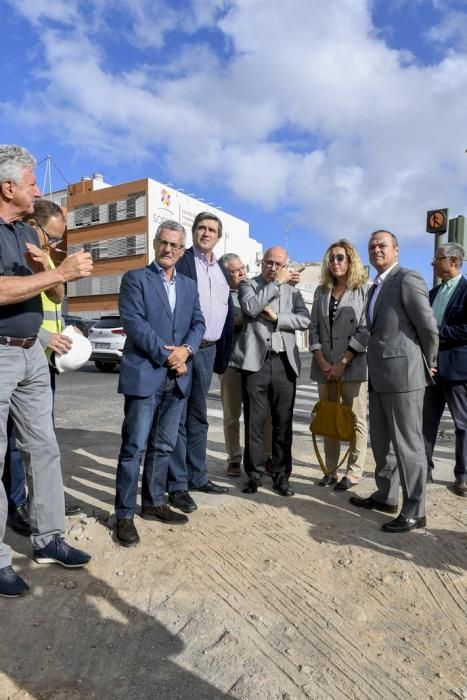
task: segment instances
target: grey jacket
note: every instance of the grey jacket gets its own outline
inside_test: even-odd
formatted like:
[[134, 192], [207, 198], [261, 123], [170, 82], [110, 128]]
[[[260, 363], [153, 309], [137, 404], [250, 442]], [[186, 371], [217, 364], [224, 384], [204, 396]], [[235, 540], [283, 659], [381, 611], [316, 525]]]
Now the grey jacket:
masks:
[[372, 322], [368, 319], [368, 309], [374, 288], [369, 291], [367, 306], [367, 322], [370, 334], [367, 351], [370, 387], [379, 392], [406, 392], [420, 389], [433, 382], [427, 368], [435, 367], [439, 342], [437, 325], [429, 303], [428, 290], [423, 278], [415, 271], [397, 266], [390, 271], [384, 282], [375, 303]]
[[[356, 290], [348, 289], [342, 297], [338, 306], [331, 331], [329, 321], [329, 304], [332, 290], [322, 285], [316, 289], [313, 302], [309, 338], [309, 348], [311, 352], [320, 349], [328, 362], [334, 363], [340, 360], [349, 346], [357, 353], [342, 375], [341, 381], [365, 381], [367, 377], [367, 366], [366, 349], [369, 334], [367, 329], [365, 309], [370, 283], [366, 283]], [[326, 379], [321, 371], [314, 356], [311, 367], [311, 378], [319, 383], [325, 383]]]
[[[266, 283], [261, 275], [252, 279], [244, 280], [240, 284], [238, 294], [240, 304], [244, 317], [243, 327], [233, 351], [230, 364], [241, 369], [254, 372], [258, 371], [262, 366], [266, 357], [266, 353], [271, 349], [271, 337], [273, 332], [280, 331], [283, 339], [288, 360], [296, 375], [300, 375], [300, 360], [295, 335], [295, 330], [306, 330], [310, 323], [310, 316], [299, 290], [287, 284], [283, 284], [278, 287], [274, 282]], [[273, 322], [260, 315], [264, 308], [272, 304], [278, 304], [278, 322]]]

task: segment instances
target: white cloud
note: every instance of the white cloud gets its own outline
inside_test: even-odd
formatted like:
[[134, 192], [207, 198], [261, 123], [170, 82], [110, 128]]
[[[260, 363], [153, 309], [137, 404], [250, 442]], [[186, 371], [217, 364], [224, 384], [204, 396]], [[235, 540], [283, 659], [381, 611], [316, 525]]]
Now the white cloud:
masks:
[[[431, 66], [418, 65], [408, 52], [390, 49], [378, 35], [366, 0], [286, 0], [272, 3], [265, 0], [197, 0], [183, 7], [158, 0], [117, 0], [111, 7], [102, 0], [86, 3], [88, 14], [79, 0], [16, 0], [15, 7], [42, 30], [37, 34], [44, 46], [44, 64], [40, 68], [41, 82], [47, 86], [20, 106], [23, 123], [48, 128], [71, 147], [112, 162], [163, 157], [171, 177], [195, 186], [197, 182], [225, 184], [238, 198], [266, 209], [286, 207], [300, 224], [329, 236], [366, 237], [367, 231], [383, 225], [416, 237], [423, 231], [425, 209], [449, 204], [461, 212], [467, 171], [465, 121], [467, 110], [467, 57], [459, 47]], [[117, 69], [107, 54], [105, 38], [121, 13], [127, 15], [129, 31], [125, 36], [120, 25], [115, 29], [133, 60]], [[142, 57], [130, 44], [150, 50]], [[210, 43], [205, 28], [218, 38], [215, 44]], [[450, 24], [446, 19], [444, 39], [449, 40]]]

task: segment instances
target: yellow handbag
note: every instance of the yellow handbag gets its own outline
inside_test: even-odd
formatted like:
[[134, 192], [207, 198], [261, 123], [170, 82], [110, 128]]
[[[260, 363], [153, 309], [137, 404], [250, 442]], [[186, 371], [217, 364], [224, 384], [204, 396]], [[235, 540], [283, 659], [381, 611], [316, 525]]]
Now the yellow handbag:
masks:
[[312, 435], [313, 443], [316, 455], [321, 468], [326, 476], [329, 472], [322, 458], [317, 445], [316, 436], [328, 437], [340, 441], [350, 442], [349, 446], [336, 468], [340, 467], [345, 460], [356, 437], [356, 417], [351, 408], [341, 402], [341, 382], [338, 380], [336, 400], [332, 401], [327, 399], [322, 399], [317, 402], [312, 410], [310, 428]]

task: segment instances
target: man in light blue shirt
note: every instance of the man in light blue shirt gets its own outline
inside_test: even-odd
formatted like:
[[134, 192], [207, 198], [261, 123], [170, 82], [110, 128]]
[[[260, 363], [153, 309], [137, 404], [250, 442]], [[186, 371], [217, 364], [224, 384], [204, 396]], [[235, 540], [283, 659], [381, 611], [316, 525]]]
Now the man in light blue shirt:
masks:
[[440, 342], [438, 356], [438, 370], [435, 377], [436, 383], [426, 389], [424, 402], [423, 421], [423, 430], [428, 466], [428, 480], [432, 482], [433, 454], [441, 418], [447, 403], [455, 426], [456, 448], [453, 491], [457, 495], [463, 497], [467, 496], [467, 282], [462, 273], [464, 254], [463, 247], [456, 243], [448, 243], [438, 248], [432, 262], [437, 277], [441, 279], [441, 284], [430, 291], [430, 300], [439, 330]]
[[[155, 261], [147, 267], [127, 271], [122, 280], [119, 297], [119, 308], [123, 326], [127, 335], [121, 365], [118, 389], [125, 397], [121, 447], [117, 466], [115, 507], [117, 519], [116, 536], [122, 546], [134, 546], [140, 541], [134, 522], [137, 502], [138, 482], [141, 461], [145, 452], [141, 491], [142, 508], [140, 514], [143, 519], [171, 524], [184, 524], [189, 519], [169, 509], [165, 496], [170, 458], [177, 440], [179, 422], [190, 390], [192, 359], [200, 344], [205, 328], [196, 287], [193, 281], [175, 272], [175, 264], [183, 256], [185, 249], [185, 229], [176, 221], [165, 221], [158, 227], [154, 241]], [[179, 462], [172, 465], [172, 475], [179, 491], [187, 494], [187, 476], [185, 464]]]

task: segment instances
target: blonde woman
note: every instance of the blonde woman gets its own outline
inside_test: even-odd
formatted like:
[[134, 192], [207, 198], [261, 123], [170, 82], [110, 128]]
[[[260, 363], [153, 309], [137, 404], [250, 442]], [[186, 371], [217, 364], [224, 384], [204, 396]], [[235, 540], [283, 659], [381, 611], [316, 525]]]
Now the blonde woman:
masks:
[[341, 381], [342, 400], [353, 410], [357, 419], [356, 438], [350, 450], [345, 472], [340, 481], [337, 473], [340, 451], [340, 441], [328, 438], [324, 439], [325, 462], [329, 473], [319, 483], [324, 486], [335, 484], [335, 489], [344, 491], [358, 483], [364, 467], [367, 445], [367, 370], [366, 349], [368, 338], [365, 315], [366, 300], [369, 288], [368, 275], [354, 246], [348, 240], [342, 239], [329, 246], [323, 258], [321, 273], [321, 283], [316, 290], [311, 315], [310, 336], [310, 350], [313, 354], [310, 377], [318, 383], [319, 398], [336, 398], [337, 380]]

